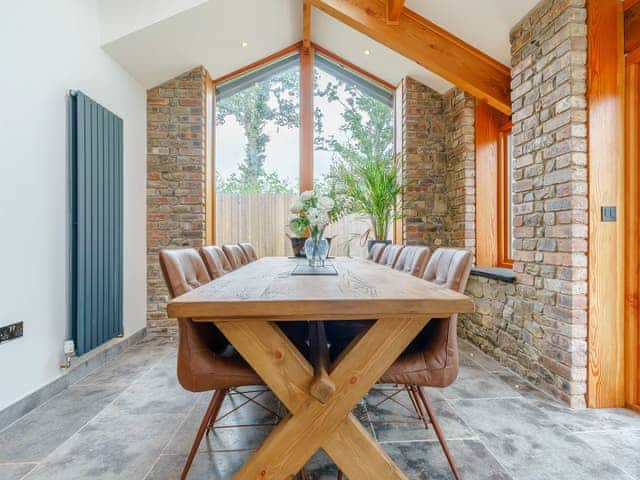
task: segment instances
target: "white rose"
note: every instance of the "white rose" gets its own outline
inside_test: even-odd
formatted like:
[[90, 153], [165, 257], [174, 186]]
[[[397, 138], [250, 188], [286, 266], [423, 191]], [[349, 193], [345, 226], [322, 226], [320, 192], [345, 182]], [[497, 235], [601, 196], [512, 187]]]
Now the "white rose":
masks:
[[306, 201], [311, 200], [314, 196], [314, 192], [311, 190], [306, 190], [308, 191], [304, 191], [300, 196], [300, 197], [302, 201]]
[[291, 206], [290, 211], [291, 213], [296, 214], [300, 212], [303, 208], [303, 206], [302, 202], [298, 200]]
[[319, 207], [320, 207], [325, 210], [330, 210], [334, 207], [335, 203], [333, 199], [329, 197], [325, 196], [319, 198], [318, 203]]

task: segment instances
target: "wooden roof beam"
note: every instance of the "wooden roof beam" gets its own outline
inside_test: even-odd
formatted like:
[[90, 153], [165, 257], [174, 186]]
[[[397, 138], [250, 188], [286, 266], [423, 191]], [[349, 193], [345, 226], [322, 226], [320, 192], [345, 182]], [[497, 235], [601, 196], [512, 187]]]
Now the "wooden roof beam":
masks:
[[401, 15], [404, 8], [405, 0], [386, 0], [387, 23], [392, 24], [399, 24], [399, 20]]
[[337, 19], [449, 81], [475, 97], [487, 103], [507, 115], [511, 115], [510, 84], [510, 72], [509, 68], [407, 8], [402, 9], [399, 26], [387, 24], [387, 5], [379, 0], [308, 0], [310, 4]]
[[307, 49], [311, 47], [311, 6], [307, 0], [304, 0], [303, 5], [303, 48]]

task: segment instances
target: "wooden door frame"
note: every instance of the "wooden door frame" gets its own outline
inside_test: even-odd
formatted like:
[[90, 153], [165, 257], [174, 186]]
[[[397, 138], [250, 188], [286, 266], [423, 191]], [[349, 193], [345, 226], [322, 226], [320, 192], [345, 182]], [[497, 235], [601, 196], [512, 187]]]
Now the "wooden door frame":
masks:
[[626, 56], [625, 97], [625, 210], [627, 214], [625, 224], [625, 312], [625, 400], [628, 407], [640, 413], [640, 377], [639, 373], [640, 357], [640, 256], [639, 252], [640, 246], [640, 134], [638, 130], [640, 126], [640, 47]]

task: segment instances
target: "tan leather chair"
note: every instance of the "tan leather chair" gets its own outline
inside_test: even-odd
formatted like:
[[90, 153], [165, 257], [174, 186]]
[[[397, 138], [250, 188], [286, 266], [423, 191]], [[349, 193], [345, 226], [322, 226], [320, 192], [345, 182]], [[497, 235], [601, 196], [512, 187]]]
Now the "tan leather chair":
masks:
[[244, 252], [240, 246], [241, 245], [231, 244], [229, 245], [224, 245], [222, 248], [230, 263], [233, 270], [235, 270], [249, 263], [249, 261]]
[[211, 279], [216, 279], [227, 273], [231, 272], [232, 268], [230, 263], [222, 248], [215, 246], [204, 246], [199, 249], [199, 252], [205, 264]]
[[379, 258], [377, 263], [393, 268], [397, 261], [399, 256], [404, 248], [404, 245], [398, 244], [393, 244], [387, 246]]
[[378, 262], [378, 261], [383, 253], [387, 246], [387, 244], [383, 243], [374, 243], [371, 248], [368, 254], [368, 259], [374, 262]]
[[396, 270], [403, 271], [417, 277], [422, 277], [431, 253], [429, 248], [425, 246], [406, 246], [401, 252], [394, 267]]
[[[261, 379], [241, 357], [237, 355], [224, 336], [212, 323], [197, 323], [187, 318], [178, 319], [179, 333], [177, 373], [180, 384], [187, 390], [194, 392], [215, 391], [203, 418], [182, 473], [181, 479], [185, 480], [203, 437], [211, 428], [216, 419], [229, 388], [243, 386], [265, 384]], [[171, 298], [175, 298], [212, 280], [201, 257], [194, 248], [172, 250], [161, 250], [160, 255], [160, 264]]]
[[250, 243], [239, 243], [240, 246], [248, 260], [248, 262], [252, 262], [257, 260], [258, 258], [254, 248], [252, 244]]
[[[429, 401], [424, 387], [447, 387], [457, 378], [459, 367], [459, 357], [457, 337], [457, 314], [447, 318], [432, 319], [418, 336], [399, 358], [381, 378], [379, 383], [405, 385], [419, 416], [427, 428], [429, 421], [433, 426], [455, 478], [460, 479], [456, 466]], [[470, 251], [451, 248], [439, 248], [433, 254], [427, 265], [423, 278], [428, 281], [459, 292], [464, 293], [471, 270], [473, 257]]]

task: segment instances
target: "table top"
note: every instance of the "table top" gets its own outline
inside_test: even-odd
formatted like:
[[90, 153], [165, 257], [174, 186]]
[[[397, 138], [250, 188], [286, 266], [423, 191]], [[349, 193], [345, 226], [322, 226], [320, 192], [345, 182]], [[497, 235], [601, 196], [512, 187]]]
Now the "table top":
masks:
[[473, 312], [473, 302], [466, 296], [402, 272], [363, 259], [342, 257], [334, 258], [332, 262], [338, 272], [338, 276], [292, 276], [291, 272], [300, 261], [284, 257], [265, 257], [240, 268], [171, 301], [168, 305], [168, 316], [175, 318], [192, 318], [197, 321], [245, 319], [249, 318], [287, 320], [376, 319], [382, 316], [398, 316], [427, 315], [433, 317], [445, 317], [455, 313]]

